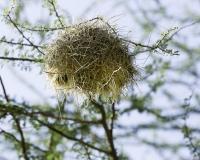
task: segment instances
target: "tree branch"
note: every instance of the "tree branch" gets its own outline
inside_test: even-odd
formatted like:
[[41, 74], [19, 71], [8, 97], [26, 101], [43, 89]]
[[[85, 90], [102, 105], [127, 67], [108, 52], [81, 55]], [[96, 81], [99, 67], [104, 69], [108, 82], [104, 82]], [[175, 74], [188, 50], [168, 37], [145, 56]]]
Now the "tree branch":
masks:
[[198, 152], [197, 153], [200, 151], [200, 149], [199, 151], [193, 142], [193, 139], [191, 135], [191, 132], [188, 126], [187, 127], [187, 122], [186, 122], [188, 115], [190, 111], [190, 102], [194, 94], [194, 90], [193, 88], [191, 95], [187, 98], [185, 100], [185, 104], [186, 108], [184, 109], [186, 109], [185, 114], [183, 120], [184, 118], [184, 124], [183, 128], [184, 138], [187, 138], [189, 141], [189, 145], [191, 146], [193, 154], [194, 153]]
[[[24, 27], [19, 24], [15, 23], [15, 24], [21, 28], [25, 29], [26, 30], [37, 32], [42, 32], [46, 31], [46, 32], [50, 31], [63, 30], [67, 28], [73, 27], [71, 26], [67, 26], [52, 28], [47, 28], [43, 27], [40, 29], [35, 29], [33, 28], [35, 27], [31, 28]], [[79, 25], [82, 24], [86, 23], [90, 21], [97, 20], [100, 18], [98, 17], [94, 17], [96, 18], [93, 18], [89, 20], [87, 20], [83, 22], [79, 23]]]
[[42, 62], [42, 60], [36, 60], [27, 58], [23, 58], [9, 57], [0, 57], [0, 59], [10, 60], [15, 61], [23, 61], [36, 62], [37, 63], [38, 62]]
[[[18, 130], [20, 134], [21, 138], [21, 143], [23, 154], [25, 160], [29, 160], [29, 157], [28, 159], [26, 149], [25, 142], [22, 130], [21, 129], [19, 121], [14, 115], [12, 115], [15, 122], [16, 122]], [[1, 77], [0, 75], [0, 80], [3, 90], [6, 101], [9, 103], [9, 100], [7, 95], [6, 92], [3, 82], [1, 78]]]
[[[21, 43], [9, 41], [4, 40], [0, 40], [0, 42], [1, 42], [14, 45], [19, 45], [32, 47], [34, 46], [31, 44]], [[42, 46], [37, 46], [38, 48], [42, 48]], [[36, 45], [35, 44], [35, 46], [36, 46]]]
[[49, 3], [52, 5], [57, 18], [58, 18], [59, 21], [62, 26], [63, 28], [64, 26], [60, 18], [60, 16], [59, 16], [54, 3], [52, 0], [49, 0]]
[[21, 128], [19, 119], [17, 119], [13, 114], [13, 117], [17, 125], [18, 130], [20, 134], [21, 139], [21, 143], [23, 155], [25, 160], [29, 160], [29, 159], [27, 155], [26, 146], [24, 137], [23, 132]]
[[37, 49], [38, 51], [39, 52], [44, 55], [46, 55], [37, 47], [39, 46], [34, 45], [23, 33], [18, 27], [16, 23], [12, 20], [9, 14], [7, 16], [9, 21], [11, 22], [18, 31], [22, 36], [23, 38], [27, 40], [30, 44], [31, 45]]
[[[15, 109], [14, 107], [9, 109], [9, 110], [5, 108], [7, 107], [3, 106], [2, 107], [3, 108], [5, 109], [1, 109], [1, 105], [0, 106], [0, 112], [3, 112], [7, 113], [7, 112], [11, 114], [15, 114], [24, 115], [30, 116], [30, 117], [34, 115], [43, 115], [43, 116], [52, 118], [56, 119], [60, 119], [60, 117], [58, 116], [56, 116], [52, 114], [46, 113], [41, 111], [35, 112], [29, 112], [27, 111], [23, 112], [19, 106], [18, 108], [15, 104]], [[67, 120], [76, 122], [77, 123], [92, 124], [101, 124], [101, 121], [89, 121], [77, 119], [76, 118], [62, 117], [63, 120]]]
[[3, 90], [4, 96], [8, 104], [9, 101], [5, 88], [4, 84], [0, 75], [0, 82]]
[[109, 142], [111, 149], [112, 156], [114, 160], [118, 160], [118, 157], [115, 149], [112, 135], [112, 131], [111, 130], [110, 131], [106, 122], [106, 114], [104, 109], [103, 106], [102, 106], [95, 101], [93, 99], [91, 102], [100, 110], [102, 117], [102, 124], [106, 133], [107, 138]]
[[113, 103], [112, 106], [112, 111], [111, 124], [111, 134], [113, 138], [113, 130], [114, 126], [115, 112], [115, 103]]
[[87, 143], [80, 139], [75, 138], [67, 135], [60, 131], [50, 125], [43, 122], [38, 119], [34, 119], [43, 125], [47, 127], [53, 131], [70, 140], [72, 140], [78, 142], [83, 145], [88, 146], [88, 147], [101, 152], [111, 155], [111, 152], [109, 151], [98, 148]]
[[163, 44], [164, 44], [173, 38], [173, 35], [174, 37], [177, 33], [186, 28], [194, 25], [198, 23], [200, 23], [200, 21], [195, 21], [197, 22], [194, 22], [188, 25], [184, 26], [179, 29], [168, 38]]
[[[20, 143], [22, 142], [18, 140], [13, 134], [9, 133], [4, 130], [1, 129], [0, 133], [2, 133], [9, 136], [10, 137], [14, 140], [19, 143]], [[39, 151], [44, 152], [48, 152], [46, 150], [42, 150], [42, 149], [32, 144], [28, 143], [26, 143], [26, 144], [31, 146]]]

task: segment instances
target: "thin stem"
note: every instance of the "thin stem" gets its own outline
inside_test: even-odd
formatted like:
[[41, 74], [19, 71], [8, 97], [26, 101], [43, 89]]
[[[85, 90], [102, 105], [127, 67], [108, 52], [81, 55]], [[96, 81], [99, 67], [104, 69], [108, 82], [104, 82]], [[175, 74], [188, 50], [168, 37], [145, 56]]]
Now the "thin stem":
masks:
[[[21, 143], [21, 141], [16, 138], [13, 134], [9, 133], [2, 129], [1, 128], [0, 134], [3, 133], [1, 134], [5, 134], [10, 137], [18, 143]], [[29, 143], [25, 143], [28, 145], [33, 147], [33, 148], [38, 150], [39, 151], [43, 152], [47, 152], [47, 151], [40, 148], [39, 147]]]
[[112, 137], [113, 137], [113, 132], [114, 126], [115, 112], [115, 103], [113, 103], [112, 106], [112, 111], [111, 124], [111, 129], [110, 129]]
[[194, 25], [198, 23], [200, 23], [200, 21], [195, 21], [197, 22], [194, 22], [188, 25], [184, 26], [179, 29], [174, 33], [167, 39], [165, 41], [163, 44], [164, 44], [173, 38], [173, 36], [177, 35], [177, 33], [184, 29]]
[[[1, 42], [13, 45], [19, 45], [32, 47], [34, 46], [31, 44], [21, 43], [9, 41], [4, 40], [0, 40], [0, 42]], [[42, 48], [42, 46], [37, 46], [38, 48]], [[36, 46], [36, 45], [35, 44], [35, 46]]]
[[[29, 160], [29, 158], [28, 158], [26, 149], [24, 136], [21, 128], [19, 120], [12, 114], [11, 114], [13, 118], [16, 123], [18, 130], [20, 134], [21, 139], [21, 143], [23, 155], [25, 160]], [[1, 76], [0, 75], [0, 80], [3, 90], [6, 101], [9, 103], [9, 99], [6, 92], [5, 87], [2, 80]]]
[[59, 16], [54, 3], [52, 0], [49, 0], [49, 3], [52, 5], [57, 18], [58, 18], [59, 21], [62, 26], [63, 28], [64, 26], [60, 18], [60, 16]]
[[110, 153], [109, 151], [98, 148], [87, 143], [80, 139], [75, 138], [67, 135], [60, 131], [50, 125], [43, 122], [38, 119], [35, 120], [37, 121], [43, 125], [47, 127], [53, 131], [70, 140], [71, 140], [81, 143], [83, 145], [88, 146], [88, 147], [101, 152], [111, 155], [111, 151]]
[[14, 119], [17, 125], [18, 130], [20, 134], [21, 139], [21, 143], [23, 154], [25, 160], [29, 160], [29, 157], [28, 159], [26, 148], [25, 141], [22, 129], [21, 128], [19, 119], [15, 118], [15, 116], [13, 116]]
[[[41, 27], [41, 29], [36, 29], [24, 27], [19, 24], [15, 23], [15, 24], [21, 28], [25, 29], [26, 30], [37, 32], [42, 32], [47, 31], [45, 32], [51, 31], [62, 30], [73, 27], [73, 25], [71, 26], [57, 27], [53, 28], [49, 28]], [[89, 20], [84, 21], [84, 22], [79, 23], [79, 25], [92, 21], [100, 19], [98, 18], [100, 17], [96, 17], [94, 18], [93, 18]]]
[[[163, 44], [159, 44], [162, 42], [160, 41], [158, 42], [156, 46], [152, 47], [154, 46], [144, 45], [140, 43], [136, 43], [129, 40], [124, 39], [120, 39], [126, 42], [128, 42], [135, 45], [136, 46], [144, 47], [145, 48], [149, 48], [150, 50], [154, 50], [159, 49], [163, 52], [166, 53], [166, 50], [159, 47]], [[171, 55], [181, 55], [178, 53], [171, 53]]]
[[11, 57], [0, 57], [0, 59], [10, 60], [15, 61], [23, 61], [36, 62], [37, 63], [38, 62], [42, 62], [42, 60], [36, 60], [27, 58], [23, 58]]
[[44, 55], [46, 55], [37, 47], [39, 46], [34, 45], [23, 33], [18, 27], [16, 23], [11, 19], [10, 15], [7, 15], [8, 19], [14, 26], [22, 36], [23, 38], [27, 40], [30, 44], [38, 50], [38, 52], [39, 52]]
[[[56, 116], [52, 114], [46, 113], [41, 111], [35, 112], [26, 112], [28, 111], [23, 112], [22, 110], [16, 110], [20, 107], [17, 107], [15, 104], [15, 108], [18, 108], [16, 109], [12, 108], [14, 109], [5, 110], [7, 109], [0, 109], [0, 112], [3, 112], [1, 113], [5, 112], [5, 113], [9, 112], [11, 114], [25, 115], [28, 116], [33, 117], [31, 116], [38, 115], [48, 117], [56, 119], [58, 119], [59, 121], [60, 117], [61, 116]], [[78, 119], [67, 117], [62, 117], [63, 120], [73, 121], [75, 123], [80, 123], [85, 124], [96, 125], [101, 124], [101, 121], [89, 121]]]
[[4, 96], [7, 102], [9, 102], [9, 101], [5, 88], [4, 84], [0, 75], [0, 82], [3, 90]]

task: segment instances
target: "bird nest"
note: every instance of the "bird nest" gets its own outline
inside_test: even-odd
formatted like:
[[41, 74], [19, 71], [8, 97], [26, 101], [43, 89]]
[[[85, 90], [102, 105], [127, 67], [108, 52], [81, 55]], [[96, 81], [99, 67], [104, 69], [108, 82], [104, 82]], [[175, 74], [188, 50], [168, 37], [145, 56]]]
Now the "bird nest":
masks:
[[59, 32], [57, 38], [52, 43], [47, 46], [45, 55], [43, 59], [44, 72], [46, 73], [48, 80], [56, 91], [61, 91], [64, 93], [69, 93], [73, 91], [80, 94], [86, 95], [88, 98], [93, 99], [102, 94], [107, 100], [111, 99], [113, 102], [117, 99], [124, 89], [128, 87], [128, 84], [135, 84], [140, 74], [137, 67], [133, 62], [133, 55], [130, 55], [130, 44], [120, 36], [115, 28], [102, 18], [97, 17], [91, 20], [83, 21], [68, 27]]

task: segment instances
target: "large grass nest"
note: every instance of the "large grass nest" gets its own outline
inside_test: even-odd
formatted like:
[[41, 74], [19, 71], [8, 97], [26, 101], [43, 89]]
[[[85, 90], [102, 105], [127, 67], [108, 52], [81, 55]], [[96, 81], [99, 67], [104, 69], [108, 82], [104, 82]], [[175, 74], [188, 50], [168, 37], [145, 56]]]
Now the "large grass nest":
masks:
[[133, 55], [130, 55], [130, 44], [119, 35], [118, 31], [102, 18], [97, 17], [91, 20], [82, 21], [66, 28], [59, 32], [57, 38], [52, 43], [47, 46], [45, 55], [43, 59], [44, 65], [44, 71], [46, 74], [49, 81], [56, 91], [61, 91], [64, 93], [69, 93], [73, 91], [80, 94], [85, 95], [89, 98], [93, 99], [101, 95], [108, 100], [115, 101], [123, 92], [128, 86], [130, 84], [134, 85], [140, 74], [137, 67], [133, 61]]

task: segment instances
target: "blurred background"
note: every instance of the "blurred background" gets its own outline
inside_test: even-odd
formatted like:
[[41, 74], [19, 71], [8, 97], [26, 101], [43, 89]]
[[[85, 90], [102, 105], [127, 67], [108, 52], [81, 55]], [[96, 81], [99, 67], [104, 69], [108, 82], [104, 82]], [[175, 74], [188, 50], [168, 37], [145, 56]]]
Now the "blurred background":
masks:
[[[134, 86], [130, 87], [130, 91], [127, 97], [123, 97], [117, 102], [116, 107], [118, 117], [115, 122], [114, 129], [114, 142], [118, 153], [125, 156], [121, 159], [140, 160], [147, 160], [151, 159], [158, 160], [194, 160], [199, 159], [200, 149], [200, 66], [200, 0], [165, 1], [155, 0], [150, 1], [138, 0], [86, 0], [82, 1], [74, 0], [56, 0], [55, 5], [58, 13], [66, 26], [76, 23], [79, 18], [91, 19], [98, 16], [102, 16], [106, 19], [112, 18], [108, 22], [120, 29], [120, 34], [137, 43], [141, 43], [145, 45], [155, 45], [158, 40], [162, 38], [161, 33], [166, 31], [173, 26], [179, 27], [178, 29], [170, 33], [171, 40], [164, 43], [162, 47], [180, 51], [178, 56], [173, 56], [160, 52], [148, 52], [146, 48], [135, 47], [134, 51], [136, 64], [142, 69], [141, 79], [137, 83], [138, 87]], [[47, 83], [45, 77], [41, 72], [40, 63], [5, 59], [1, 57], [13, 57], [33, 59], [37, 60], [42, 59], [42, 55], [35, 49], [29, 46], [19, 45], [23, 43], [28, 43], [8, 19], [5, 15], [5, 9], [9, 10], [14, 2], [15, 6], [10, 14], [13, 20], [21, 26], [19, 27], [32, 43], [39, 46], [43, 46], [49, 43], [56, 37], [57, 31], [51, 32], [35, 32], [27, 29], [37, 29], [42, 26], [49, 27], [59, 27], [59, 22], [53, 9], [49, 5], [48, 0], [26, 0], [12, 1], [0, 0], [0, 13], [1, 17], [0, 28], [0, 66], [1, 64], [0, 74], [10, 100], [13, 100], [13, 104], [17, 104], [23, 108], [29, 109], [28, 107], [50, 112], [59, 115], [59, 111], [58, 106], [61, 105]], [[31, 119], [18, 116], [20, 120], [25, 137], [29, 143], [35, 144], [48, 152], [52, 151], [60, 159], [90, 159], [87, 157], [79, 157], [87, 153], [82, 153], [81, 149], [70, 142], [61, 139], [54, 143], [55, 150], [48, 148], [50, 139], [52, 132], [39, 125], [37, 126]], [[3, 115], [3, 109], [1, 109], [2, 114], [0, 121], [0, 159], [23, 159], [18, 146], [8, 137], [2, 132], [5, 131], [20, 138], [10, 115]], [[98, 112], [94, 111], [89, 107], [82, 105], [78, 109], [73, 106], [73, 97], [69, 97], [65, 102], [62, 114], [68, 116], [68, 115], [75, 116], [82, 119], [93, 114], [94, 118]], [[69, 122], [63, 122], [59, 119], [42, 119], [60, 125], [68, 125], [68, 130], [75, 136], [79, 136], [78, 131], [81, 127]], [[104, 139], [104, 131], [99, 126], [88, 126], [84, 133], [87, 135], [93, 134], [101, 139]], [[34, 151], [30, 146], [29, 154], [38, 159], [37, 156], [43, 155], [38, 151]], [[1, 107], [6, 103], [4, 97], [3, 89], [0, 89]], [[92, 152], [93, 159], [101, 159], [105, 158], [101, 154], [95, 157], [96, 152]], [[96, 143], [103, 147], [98, 140], [90, 141]], [[51, 157], [48, 159], [57, 159]]]

